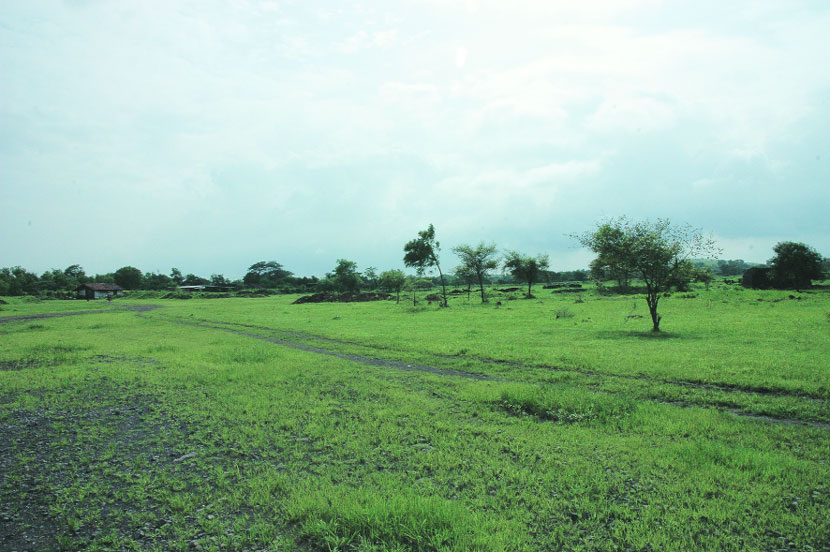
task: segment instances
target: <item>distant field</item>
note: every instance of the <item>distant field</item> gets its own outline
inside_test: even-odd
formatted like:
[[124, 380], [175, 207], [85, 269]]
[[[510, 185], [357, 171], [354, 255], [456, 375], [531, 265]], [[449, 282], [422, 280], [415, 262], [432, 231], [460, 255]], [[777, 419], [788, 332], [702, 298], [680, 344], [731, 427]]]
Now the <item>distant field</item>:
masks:
[[[132, 550], [830, 550], [830, 291], [761, 292], [725, 286], [673, 295], [661, 301], [663, 333], [654, 336], [643, 297], [562, 293], [535, 288], [536, 299], [494, 292], [489, 303], [454, 296], [447, 310], [423, 301], [291, 305], [297, 295], [259, 298], [29, 302], [6, 298], [0, 316], [0, 549]], [[7, 317], [98, 310], [69, 316], [12, 320]]]

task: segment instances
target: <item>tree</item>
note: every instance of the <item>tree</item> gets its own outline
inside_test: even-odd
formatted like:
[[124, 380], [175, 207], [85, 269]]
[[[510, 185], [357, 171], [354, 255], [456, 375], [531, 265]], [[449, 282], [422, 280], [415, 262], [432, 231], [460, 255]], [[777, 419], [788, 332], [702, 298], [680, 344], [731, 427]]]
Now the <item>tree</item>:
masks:
[[504, 270], [511, 273], [512, 276], [518, 280], [527, 282], [528, 286], [527, 299], [532, 298], [532, 285], [538, 280], [542, 273], [549, 268], [549, 259], [547, 255], [539, 255], [536, 257], [525, 256], [515, 251], [508, 251], [505, 256], [503, 264]]
[[406, 281], [405, 274], [400, 270], [389, 270], [380, 274], [378, 282], [380, 288], [385, 291], [392, 293], [396, 293], [398, 304], [400, 301], [400, 293]]
[[377, 268], [371, 266], [364, 269], [362, 276], [363, 281], [367, 289], [372, 290], [378, 287], [379, 283], [379, 279], [377, 273]]
[[780, 242], [772, 248], [776, 255], [769, 261], [772, 269], [772, 279], [777, 288], [792, 288], [799, 289], [811, 286], [811, 279], [823, 279], [822, 256], [812, 248], [802, 243], [792, 242]]
[[736, 260], [718, 260], [717, 269], [720, 274], [724, 276], [740, 276], [751, 266], [741, 259]]
[[234, 284], [229, 280], [222, 274], [212, 274], [210, 280], [210, 285], [214, 286], [223, 287], [229, 287]]
[[602, 224], [597, 228], [592, 239], [597, 251], [602, 251], [590, 264], [591, 274], [597, 280], [604, 280], [609, 279], [617, 281], [618, 291], [624, 291], [629, 287], [632, 273], [635, 269], [626, 260], [629, 246], [626, 242], [628, 238], [621, 229], [610, 224]]
[[170, 278], [174, 281], [176, 285], [182, 285], [184, 281], [184, 277], [182, 273], [179, 269], [175, 267], [171, 269]]
[[149, 290], [164, 290], [175, 286], [173, 279], [164, 274], [146, 272], [143, 277], [142, 288]]
[[115, 283], [124, 289], [133, 290], [138, 289], [141, 287], [143, 276], [140, 270], [131, 266], [127, 266], [117, 269], [114, 275]]
[[463, 244], [453, 248], [453, 252], [458, 256], [464, 271], [474, 275], [476, 281], [479, 285], [482, 303], [486, 302], [484, 286], [484, 282], [487, 278], [489, 272], [496, 269], [500, 263], [495, 259], [496, 249], [495, 244], [486, 245], [481, 241], [478, 246], [474, 248], [468, 245]]
[[435, 266], [438, 270], [442, 287], [442, 295], [443, 297], [442, 306], [446, 307], [448, 306], [445, 281], [440, 266], [438, 255], [440, 248], [440, 242], [435, 241], [435, 229], [431, 223], [426, 230], [418, 232], [418, 238], [412, 240], [404, 246], [405, 255], [403, 260], [406, 267], [415, 267], [419, 275], [422, 275], [426, 269]]
[[704, 283], [706, 291], [709, 291], [710, 285], [714, 278], [714, 273], [710, 268], [706, 267], [707, 268], [695, 268], [694, 280], [697, 282]]
[[413, 294], [413, 306], [417, 306], [417, 299], [416, 290], [427, 290], [431, 289], [433, 283], [430, 279], [423, 278], [407, 277], [405, 285], [405, 289], [412, 290]]
[[188, 273], [183, 280], [181, 285], [189, 286], [202, 285], [207, 285], [211, 282], [207, 279], [191, 273]]
[[72, 279], [78, 284], [73, 286], [73, 289], [79, 285], [87, 282], [89, 279], [86, 275], [84, 270], [81, 266], [77, 264], [73, 264], [68, 267], [64, 270], [64, 275], [68, 278]]
[[248, 271], [243, 278], [243, 282], [248, 286], [254, 286], [270, 288], [275, 288], [285, 279], [291, 276], [292, 273], [284, 269], [282, 265], [275, 261], [260, 261], [248, 267]]
[[[712, 239], [704, 237], [699, 231], [687, 225], [673, 226], [668, 219], [659, 219], [654, 222], [645, 221], [633, 223], [623, 216], [599, 225], [595, 231], [573, 236], [584, 246], [613, 263], [619, 263], [619, 269], [628, 269], [644, 281], [646, 289], [646, 299], [653, 324], [653, 332], [659, 332], [660, 317], [657, 308], [661, 295], [684, 278], [692, 278], [694, 271], [689, 259], [707, 255], [715, 255], [720, 252]], [[610, 229], [618, 238], [611, 243], [623, 245], [607, 250], [608, 242], [604, 239]]]
[[358, 272], [356, 263], [345, 259], [338, 259], [337, 264], [332, 275], [328, 275], [334, 280], [335, 288], [342, 293], [359, 293], [362, 281]]
[[456, 279], [465, 285], [465, 289], [467, 293], [468, 301], [470, 301], [471, 287], [476, 282], [476, 274], [470, 270], [467, 266], [459, 265], [454, 269], [454, 275]]

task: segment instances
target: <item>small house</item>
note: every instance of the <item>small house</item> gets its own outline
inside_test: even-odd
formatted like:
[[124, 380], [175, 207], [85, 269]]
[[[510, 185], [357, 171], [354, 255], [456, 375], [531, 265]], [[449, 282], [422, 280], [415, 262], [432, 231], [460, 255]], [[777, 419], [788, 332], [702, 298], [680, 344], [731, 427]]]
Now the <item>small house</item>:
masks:
[[98, 299], [123, 295], [123, 288], [114, 283], [88, 283], [81, 285], [77, 290], [79, 300], [80, 299]]

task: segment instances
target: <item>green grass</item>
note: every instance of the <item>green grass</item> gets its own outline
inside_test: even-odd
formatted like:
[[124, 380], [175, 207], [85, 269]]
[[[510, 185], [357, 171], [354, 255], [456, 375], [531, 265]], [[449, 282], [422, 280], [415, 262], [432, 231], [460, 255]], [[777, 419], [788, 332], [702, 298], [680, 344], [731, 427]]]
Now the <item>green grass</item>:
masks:
[[[237, 550], [822, 550], [830, 545], [830, 496], [828, 378], [830, 297], [823, 291], [792, 300], [784, 293], [720, 290], [664, 299], [664, 338], [650, 337], [646, 319], [627, 318], [635, 298], [543, 296], [481, 305], [456, 297], [448, 310], [393, 303], [290, 305], [292, 297], [151, 302], [160, 309], [0, 323], [0, 540], [0, 548], [24, 548], [23, 534], [34, 538], [34, 549]], [[81, 302], [17, 303], [9, 315], [72, 310]], [[393, 367], [394, 359], [432, 368], [487, 375], [491, 381]], [[289, 347], [262, 338], [315, 347], [342, 356], [382, 359], [374, 365]], [[554, 318], [562, 307], [574, 312], [574, 318]], [[136, 304], [119, 298], [110, 308]]]

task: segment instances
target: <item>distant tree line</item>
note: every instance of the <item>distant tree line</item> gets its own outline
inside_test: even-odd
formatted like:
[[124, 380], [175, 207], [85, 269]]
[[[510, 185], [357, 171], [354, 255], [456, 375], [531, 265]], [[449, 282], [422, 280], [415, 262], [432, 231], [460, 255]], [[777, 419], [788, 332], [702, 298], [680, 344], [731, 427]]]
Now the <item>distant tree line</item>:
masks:
[[[339, 258], [334, 268], [322, 278], [296, 276], [276, 261], [258, 261], [249, 266], [243, 278], [234, 281], [216, 273], [207, 278], [172, 268], [169, 274], [145, 272], [129, 265], [110, 273], [88, 276], [80, 265], [74, 264], [62, 270], [53, 269], [38, 275], [18, 266], [0, 269], [0, 296], [37, 295], [61, 298], [70, 297], [85, 283], [114, 283], [128, 290], [173, 290], [181, 286], [207, 286], [228, 291], [260, 289], [284, 293], [330, 292], [353, 295], [366, 290], [381, 290], [395, 294], [399, 301], [401, 291], [412, 291], [413, 302], [417, 302], [417, 291], [441, 285], [440, 304], [447, 306], [447, 286], [463, 286], [469, 294], [475, 287], [483, 303], [487, 301], [485, 284], [521, 284], [527, 286], [526, 297], [531, 298], [534, 283], [593, 280], [601, 288], [612, 281], [617, 292], [645, 292], [655, 331], [659, 331], [658, 301], [667, 290], [686, 290], [691, 282], [704, 282], [707, 287], [715, 276], [738, 276], [754, 265], [741, 260], [694, 259], [697, 254], [713, 255], [719, 252], [712, 241], [690, 227], [673, 225], [667, 220], [635, 222], [620, 217], [598, 224], [594, 230], [571, 236], [597, 255], [588, 270], [552, 271], [548, 255], [532, 256], [508, 249], [500, 258], [495, 244], [482, 242], [477, 245], [461, 244], [451, 249], [460, 264], [447, 273], [441, 266], [441, 247], [432, 224], [404, 245], [403, 265], [416, 271], [408, 276], [396, 268], [382, 272], [371, 266], [360, 271], [356, 262]], [[830, 262], [805, 244], [782, 241], [773, 248], [776, 254], [767, 264], [777, 287], [809, 287], [811, 279], [822, 279], [830, 270]], [[634, 279], [645, 288], [631, 286]], [[426, 274], [434, 269], [438, 274]]]
[[177, 268], [172, 268], [169, 275], [155, 272], [144, 272], [132, 266], [124, 266], [111, 273], [88, 275], [80, 265], [74, 264], [63, 270], [53, 269], [38, 275], [19, 266], [0, 269], [0, 296], [36, 295], [59, 298], [73, 297], [77, 289], [85, 283], [114, 283], [127, 290], [173, 290], [180, 286], [212, 286], [233, 291], [248, 288], [262, 288], [288, 293], [303, 293], [315, 289], [319, 279], [315, 277], [295, 277], [275, 261], [261, 261], [251, 265], [242, 279], [232, 280], [221, 274], [212, 274], [208, 279], [191, 273], [184, 274]]

